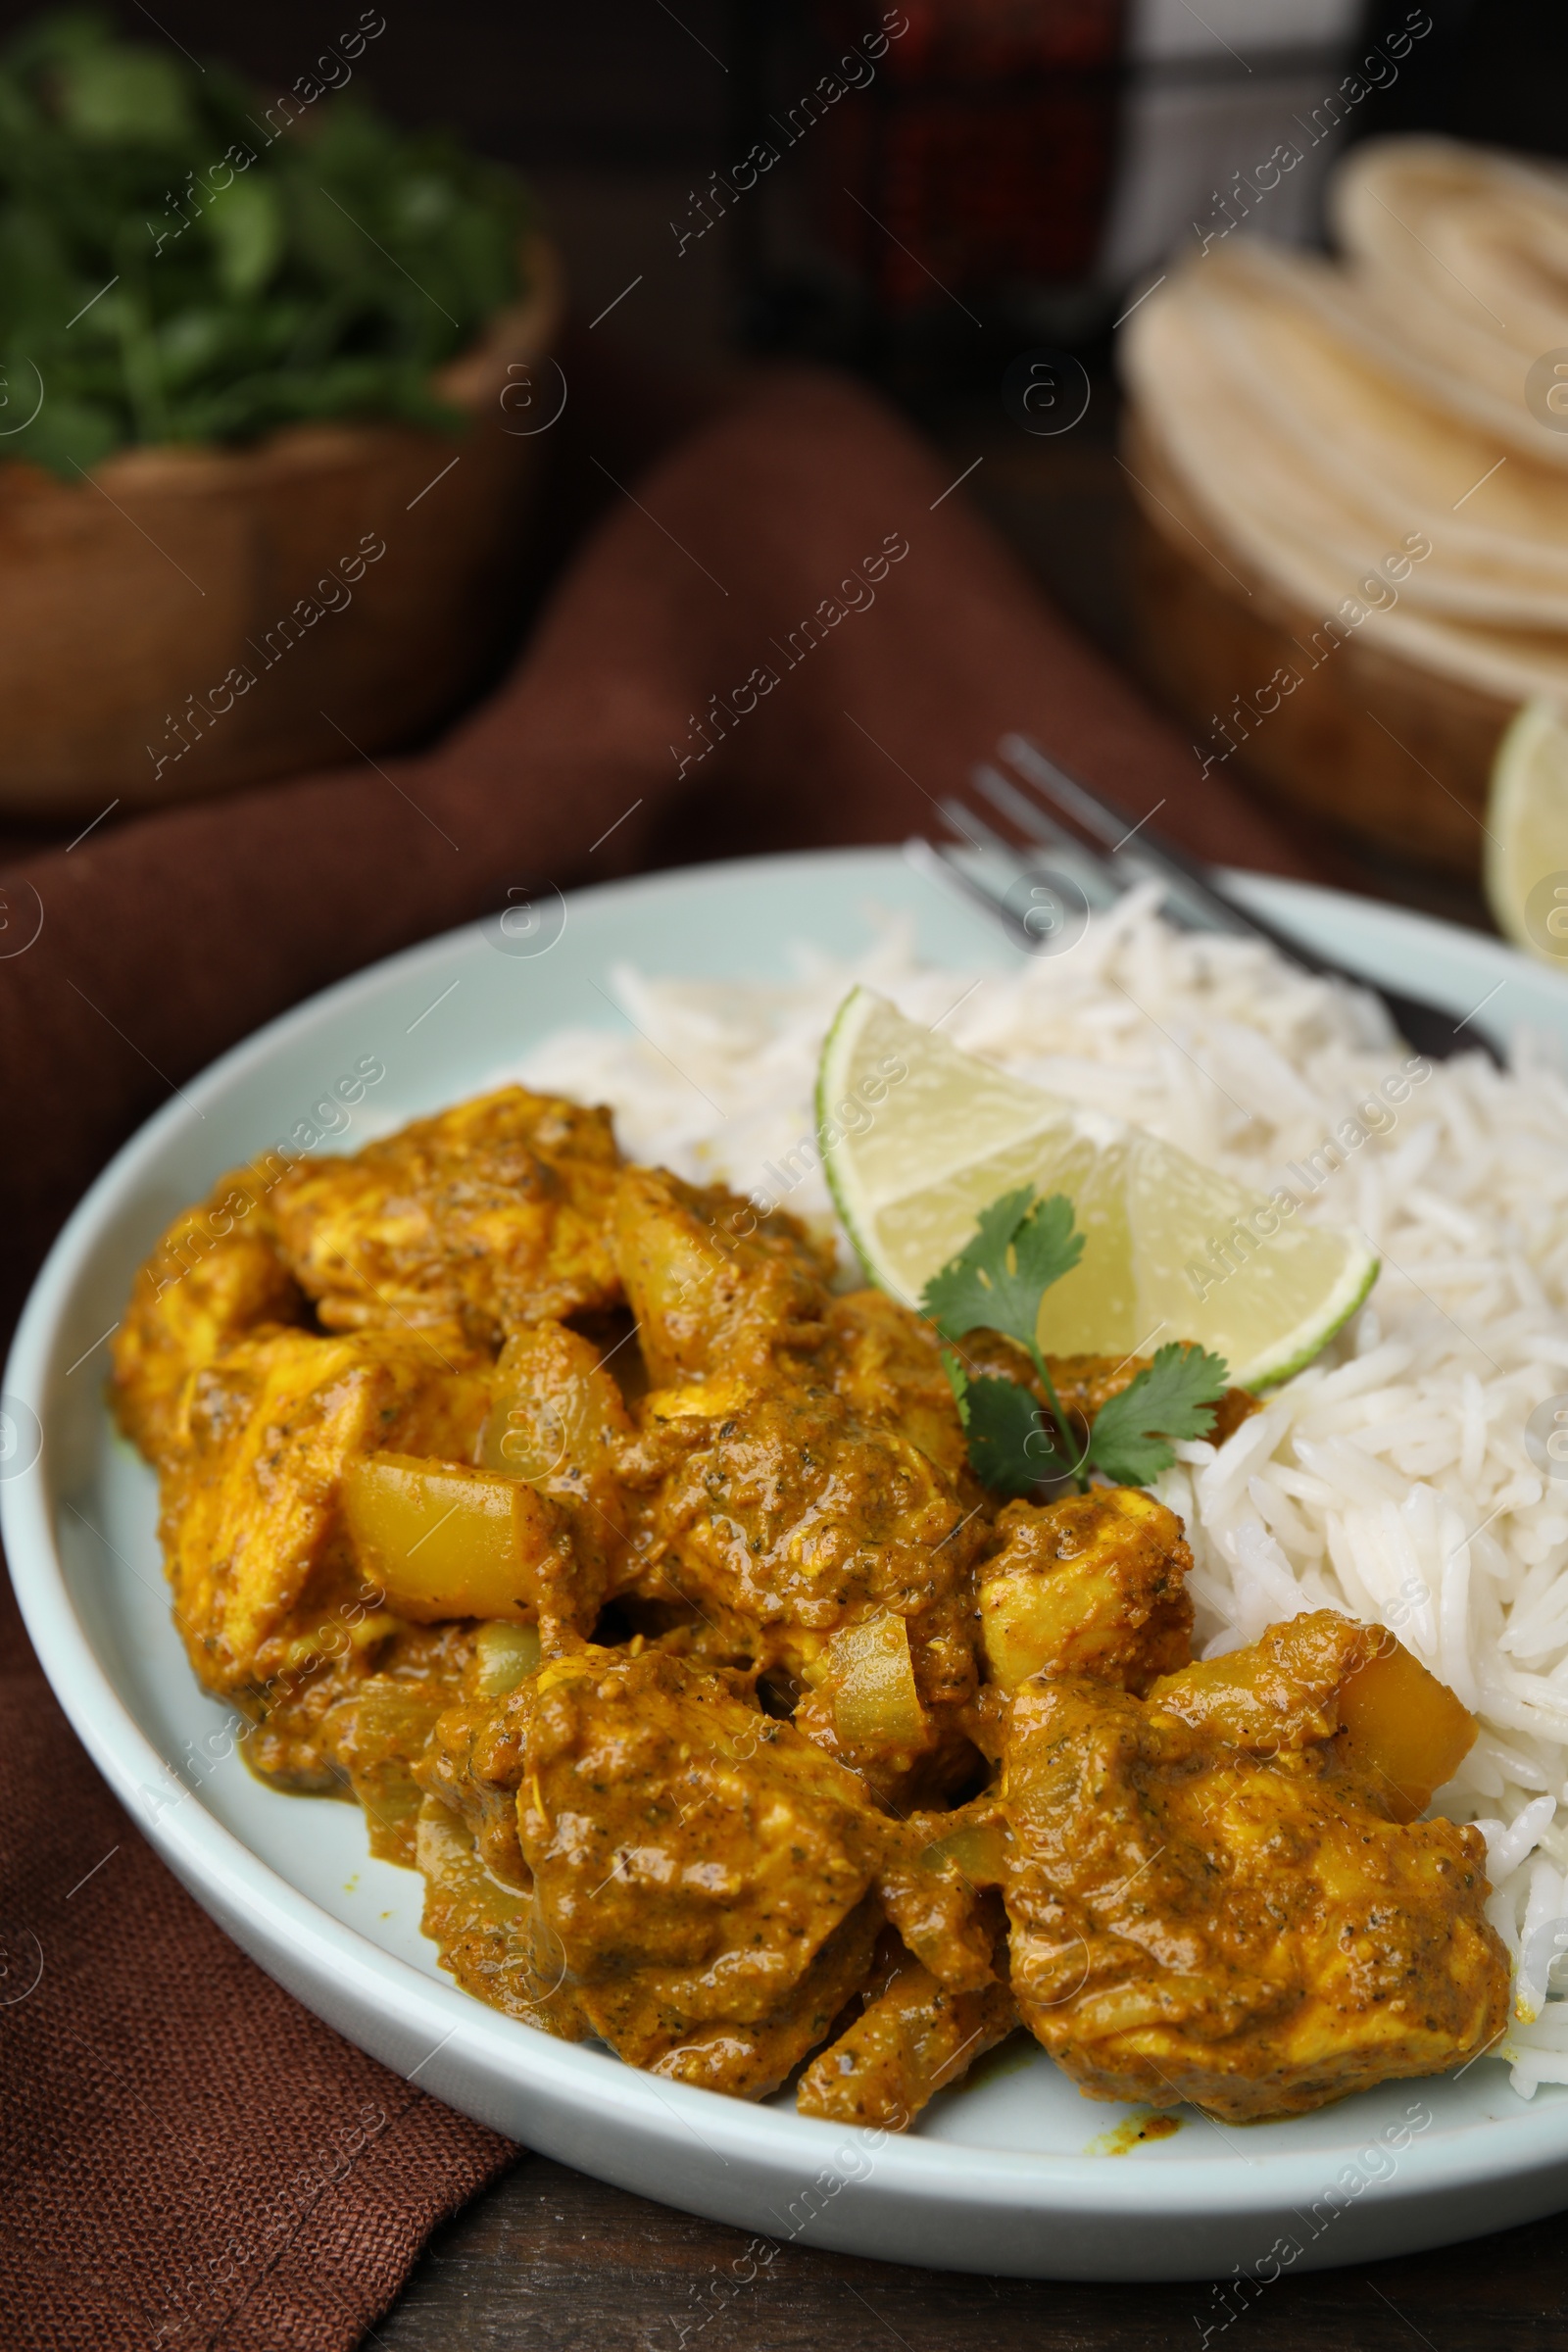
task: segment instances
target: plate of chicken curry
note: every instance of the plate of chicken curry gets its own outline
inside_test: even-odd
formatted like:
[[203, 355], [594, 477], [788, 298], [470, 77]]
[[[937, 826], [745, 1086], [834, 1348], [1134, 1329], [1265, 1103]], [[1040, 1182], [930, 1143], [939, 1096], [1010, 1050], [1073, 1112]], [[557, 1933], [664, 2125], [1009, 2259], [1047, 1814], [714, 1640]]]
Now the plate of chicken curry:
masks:
[[[887, 855], [856, 853], [676, 875], [578, 895], [546, 954], [517, 957], [478, 927], [375, 967], [243, 1046], [143, 1130], [88, 1197], [40, 1280], [6, 1385], [37, 1405], [43, 1458], [6, 1490], [8, 1549], [43, 1662], [99, 1763], [187, 1885], [270, 1970], [347, 2034], [451, 2102], [565, 2160], [764, 2234], [974, 2269], [1125, 2278], [1346, 2261], [1525, 2219], [1568, 2195], [1568, 2111], [1551, 2079], [1527, 2105], [1496, 2064], [1517, 1990], [1475, 1805], [1434, 1806], [1491, 1723], [1433, 1669], [1414, 1617], [1298, 1601], [1212, 1636], [1199, 1486], [1272, 1409], [1177, 1330], [1147, 1353], [1041, 1352], [1003, 1296], [1051, 1248], [1071, 1266], [1071, 1203], [1022, 1190], [984, 1272], [985, 1225], [918, 1298], [871, 1284], [826, 1214], [650, 1157], [592, 1090], [492, 1080], [536, 1042], [611, 1021], [603, 984], [615, 958], [714, 980], [773, 978], [793, 938], [853, 955], [871, 900], [903, 910], [929, 963], [1005, 973], [1013, 957]], [[1033, 1459], [1006, 1472], [977, 1411], [988, 1392]]]

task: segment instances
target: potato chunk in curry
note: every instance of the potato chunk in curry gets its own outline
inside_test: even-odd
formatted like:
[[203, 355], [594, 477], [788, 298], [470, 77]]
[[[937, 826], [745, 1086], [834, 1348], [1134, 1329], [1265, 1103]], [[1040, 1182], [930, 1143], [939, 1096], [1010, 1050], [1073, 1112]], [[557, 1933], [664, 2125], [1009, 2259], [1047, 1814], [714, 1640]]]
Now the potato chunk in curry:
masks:
[[357, 1563], [395, 1614], [419, 1623], [464, 1617], [532, 1623], [543, 1613], [570, 1618], [574, 1568], [564, 1528], [547, 1501], [522, 1481], [455, 1462], [436, 1461], [392, 1451], [375, 1451], [350, 1461], [342, 1477], [343, 1517]]

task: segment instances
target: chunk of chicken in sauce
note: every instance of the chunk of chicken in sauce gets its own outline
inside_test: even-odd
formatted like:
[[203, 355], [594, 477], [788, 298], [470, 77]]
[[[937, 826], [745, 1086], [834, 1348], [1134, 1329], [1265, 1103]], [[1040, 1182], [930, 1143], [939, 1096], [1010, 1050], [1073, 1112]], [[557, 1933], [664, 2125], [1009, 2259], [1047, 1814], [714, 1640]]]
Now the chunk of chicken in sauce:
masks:
[[811, 1345], [818, 1338], [832, 1254], [814, 1246], [800, 1221], [779, 1212], [761, 1216], [750, 1201], [716, 1187], [697, 1188], [662, 1170], [635, 1167], [625, 1170], [615, 1193], [612, 1249], [638, 1325], [641, 1354], [655, 1389], [676, 1390], [766, 1371], [779, 1348]]
[[122, 1430], [154, 1462], [173, 1459], [186, 1441], [185, 1410], [190, 1376], [258, 1329], [304, 1324], [307, 1301], [279, 1252], [275, 1223], [262, 1183], [251, 1170], [240, 1169], [222, 1178], [206, 1200], [173, 1220], [135, 1278], [126, 1311], [113, 1338], [110, 1400]]
[[999, 1512], [995, 1528], [1003, 1548], [981, 1568], [979, 1602], [983, 1644], [992, 1682], [1009, 1690], [1036, 1674], [1086, 1676], [1141, 1692], [1157, 1677], [1188, 1661], [1194, 1613], [1185, 1579], [1193, 1564], [1178, 1517], [1140, 1489], [1099, 1489], [1041, 1507], [1017, 1500]]
[[354, 1153], [302, 1161], [277, 1184], [273, 1198], [281, 1250], [326, 1330], [338, 1331], [446, 1325], [493, 1350], [514, 1327], [614, 1304], [620, 1288], [608, 1246], [608, 1218], [620, 1164], [608, 1112], [509, 1087], [410, 1126]]
[[521, 1740], [518, 1833], [540, 1918], [563, 1951], [570, 1994], [582, 2018], [626, 2060], [676, 2080], [755, 2097], [774, 2088], [816, 2044], [865, 1977], [881, 1920], [874, 1893], [883, 1827], [859, 1781], [787, 1724], [770, 1719], [717, 1677], [656, 1651], [628, 1657], [591, 1649], [545, 1664], [513, 1701]]
[[440, 1961], [466, 1991], [528, 2025], [570, 2042], [588, 2038], [591, 2029], [566, 1984], [564, 1952], [534, 1904], [486, 1866], [469, 1822], [434, 1797], [426, 1797], [417, 1814], [415, 1857], [425, 1884], [422, 1932], [436, 1945]]
[[449, 1372], [415, 1336], [370, 1333], [327, 1339], [293, 1330], [263, 1332], [233, 1346], [191, 1378], [184, 1446], [164, 1477], [161, 1530], [176, 1619], [197, 1676], [208, 1690], [231, 1699], [260, 1726], [247, 1753], [258, 1768], [311, 1787], [331, 1785], [334, 1765], [318, 1739], [320, 1716], [394, 1637], [411, 1655], [439, 1650], [442, 1630], [404, 1627], [361, 1568], [345, 1529], [341, 1487], [349, 1464], [386, 1446], [462, 1461], [472, 1453], [491, 1399], [488, 1368]]
[[1480, 1832], [1443, 1821], [1395, 1820], [1374, 1777], [1338, 1740], [1339, 1700], [1384, 1645], [1380, 1633], [1326, 1614], [1273, 1630], [1263, 1679], [1286, 1703], [1245, 1713], [1235, 1696], [1253, 1680], [1248, 1658], [1206, 1690], [1203, 1668], [1156, 1684], [1149, 1699], [1080, 1678], [1029, 1680], [1011, 1694], [1003, 1802], [1015, 1844], [1005, 1875], [1013, 1986], [1027, 2027], [1090, 2096], [1164, 2107], [1188, 2099], [1223, 2122], [1303, 2113], [1383, 2080], [1438, 2073], [1475, 2058], [1502, 2030], [1508, 2013], [1508, 1957], [1482, 1908], [1488, 1891]]
[[974, 1989], [956, 1990], [945, 1985], [893, 1937], [885, 1939], [865, 1991], [865, 2005], [859, 2018], [806, 2070], [796, 2098], [800, 2113], [839, 2124], [902, 2132], [938, 2091], [957, 2083], [984, 2053], [1012, 2033], [1019, 2023], [1016, 2002], [1004, 1979], [997, 1978]]
[[504, 1703], [540, 1666], [540, 1642], [530, 1629], [493, 1622], [478, 1628], [463, 1675], [462, 1697], [445, 1711], [413, 1766], [413, 1777], [427, 1792], [416, 1810], [414, 1858], [424, 1880], [423, 1933], [435, 1943], [442, 1965], [474, 1996], [563, 2039], [581, 2040], [590, 2031], [567, 1986], [564, 1953], [532, 1899], [532, 1877], [517, 1838], [516, 1794], [523, 1769], [517, 1710]]
[[638, 1169], [625, 1178], [616, 1212], [616, 1252], [656, 1386], [640, 1409], [651, 1460], [668, 1464], [648, 1501], [637, 1593], [689, 1607], [753, 1671], [775, 1677], [800, 1704], [796, 1719], [813, 1738], [863, 1772], [883, 1795], [906, 1789], [911, 1775], [962, 1773], [972, 1752], [956, 1719], [975, 1689], [971, 1562], [983, 1538], [983, 1497], [966, 1469], [962, 1435], [934, 1332], [895, 1302], [876, 1296], [833, 1299], [807, 1239], [775, 1217], [765, 1234], [749, 1206]]

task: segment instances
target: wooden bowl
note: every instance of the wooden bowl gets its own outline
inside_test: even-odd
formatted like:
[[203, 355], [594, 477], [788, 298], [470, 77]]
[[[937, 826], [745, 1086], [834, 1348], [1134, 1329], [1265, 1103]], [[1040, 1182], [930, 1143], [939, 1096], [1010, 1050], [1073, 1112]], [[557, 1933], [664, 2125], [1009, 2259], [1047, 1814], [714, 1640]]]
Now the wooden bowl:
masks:
[[[1125, 436], [1138, 512], [1133, 568], [1133, 610], [1143, 664], [1158, 690], [1193, 725], [1198, 759], [1227, 751], [1222, 721], [1237, 748], [1224, 760], [1287, 805], [1407, 861], [1473, 879], [1479, 876], [1492, 755], [1515, 706], [1351, 636], [1312, 665], [1311, 640], [1324, 618], [1296, 606], [1247, 564], [1193, 503], [1151, 431], [1134, 415]], [[1300, 679], [1271, 711], [1258, 712], [1255, 700], [1281, 666]]]
[[505, 592], [549, 433], [538, 429], [565, 393], [549, 356], [564, 309], [561, 268], [549, 243], [531, 239], [524, 256], [528, 296], [493, 320], [478, 343], [437, 374], [435, 387], [472, 420], [461, 437], [381, 423], [298, 425], [242, 450], [168, 446], [127, 449], [71, 485], [30, 466], [0, 466], [0, 810], [61, 819], [196, 797], [387, 747], [436, 718], [478, 676], [494, 651]]

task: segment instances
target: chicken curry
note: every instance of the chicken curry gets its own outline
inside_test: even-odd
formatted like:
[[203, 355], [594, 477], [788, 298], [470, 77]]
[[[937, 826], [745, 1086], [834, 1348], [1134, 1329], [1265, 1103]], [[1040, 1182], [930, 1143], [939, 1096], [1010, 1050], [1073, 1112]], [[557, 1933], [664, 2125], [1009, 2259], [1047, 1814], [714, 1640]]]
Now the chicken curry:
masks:
[[[524, 2022], [681, 2082], [755, 2099], [796, 2076], [804, 2114], [901, 2129], [1003, 2036], [1026, 2028], [1089, 2095], [1245, 2121], [1299, 2113], [1382, 2081], [1462, 2065], [1501, 2033], [1509, 1988], [1476, 1830], [1421, 1815], [1474, 1740], [1474, 1720], [1388, 1632], [1319, 1611], [1274, 1627], [1256, 1644], [1195, 1664], [1183, 1523], [1141, 1487], [1000, 1500], [977, 1482], [933, 1324], [881, 1292], [835, 1289], [830, 1253], [791, 1217], [620, 1159], [608, 1113], [508, 1087], [346, 1155], [238, 1171], [172, 1227], [141, 1271], [114, 1350], [119, 1420], [161, 1474], [163, 1541], [177, 1623], [199, 1681], [246, 1720], [249, 1766], [279, 1789], [357, 1798], [375, 1853], [423, 1874], [425, 1930], [461, 1985]], [[1139, 1368], [1075, 1357], [1050, 1363], [1054, 1406], [1084, 1428]], [[1012, 1342], [976, 1332], [966, 1349], [991, 1375], [1036, 1380]], [[1234, 1391], [1218, 1408], [1218, 1436], [1252, 1408]]]

